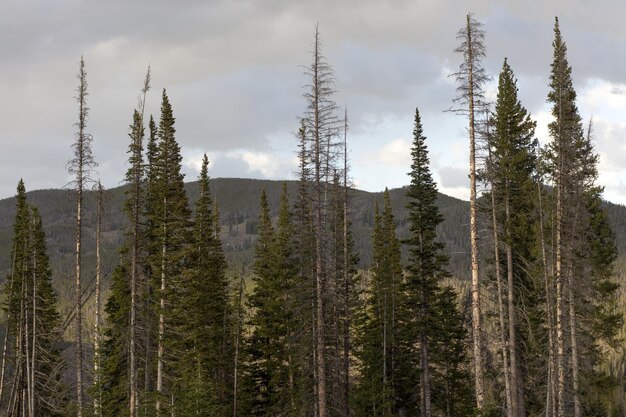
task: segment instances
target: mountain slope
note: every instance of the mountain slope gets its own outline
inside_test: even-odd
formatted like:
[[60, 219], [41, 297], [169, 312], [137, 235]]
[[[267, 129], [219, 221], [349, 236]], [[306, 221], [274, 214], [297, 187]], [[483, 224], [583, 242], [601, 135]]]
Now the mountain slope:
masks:
[[[261, 190], [266, 189], [272, 215], [277, 215], [281, 181], [247, 179], [219, 178], [211, 180], [212, 192], [219, 205], [222, 227], [222, 236], [226, 253], [231, 265], [251, 265], [258, 213], [258, 203]], [[55, 284], [63, 296], [71, 294], [72, 286], [74, 235], [74, 199], [68, 190], [40, 190], [28, 192], [28, 201], [40, 209], [46, 231]], [[458, 278], [465, 279], [469, 271], [468, 214], [468, 202], [439, 194], [438, 205], [444, 217], [444, 221], [438, 228], [439, 237], [446, 245], [446, 251], [450, 257], [450, 272]], [[116, 248], [122, 243], [126, 220], [122, 207], [125, 187], [119, 187], [105, 191], [105, 212], [103, 228], [103, 257], [105, 274], [112, 270], [117, 260]], [[373, 224], [374, 208], [376, 203], [382, 204], [382, 192], [372, 193], [359, 190], [351, 190], [351, 216], [356, 246], [362, 267], [370, 263], [370, 237]], [[10, 251], [15, 198], [0, 200], [0, 279], [4, 280], [10, 269]], [[87, 282], [93, 277], [95, 252], [94, 192], [87, 192], [85, 196], [84, 269], [88, 275]], [[621, 259], [626, 257], [626, 206], [606, 203], [616, 236]], [[403, 188], [389, 190], [400, 237], [405, 236], [408, 230], [405, 206], [407, 202]], [[196, 182], [186, 184], [191, 206], [198, 198], [198, 187]], [[287, 187], [294, 198], [297, 182], [289, 181]]]

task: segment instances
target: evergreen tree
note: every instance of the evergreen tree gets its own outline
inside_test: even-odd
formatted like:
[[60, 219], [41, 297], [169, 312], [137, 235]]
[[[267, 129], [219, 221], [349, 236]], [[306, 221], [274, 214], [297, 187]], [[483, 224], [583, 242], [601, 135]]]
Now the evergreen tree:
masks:
[[232, 363], [230, 338], [228, 284], [225, 273], [226, 264], [220, 240], [215, 231], [215, 219], [208, 175], [208, 158], [204, 155], [199, 181], [200, 197], [196, 203], [193, 236], [193, 247], [191, 251], [191, 266], [187, 272], [189, 279], [187, 286], [189, 295], [186, 299], [188, 317], [184, 337], [188, 339], [188, 351], [185, 360], [179, 362], [184, 368], [183, 388], [177, 409], [190, 415], [202, 414], [214, 416], [230, 415], [231, 410], [229, 400], [230, 396], [229, 385]]
[[104, 333], [105, 339], [103, 350], [102, 383], [98, 389], [103, 391], [102, 415], [132, 415], [140, 405], [136, 394], [131, 395], [138, 385], [137, 358], [138, 353], [137, 342], [137, 309], [139, 302], [137, 294], [141, 244], [140, 231], [140, 215], [142, 208], [143, 147], [142, 142], [144, 132], [140, 113], [135, 109], [129, 135], [130, 139], [129, 150], [129, 166], [125, 178], [128, 185], [124, 207], [130, 225], [124, 244], [120, 249], [120, 263], [113, 272], [111, 290], [105, 309], [107, 316], [107, 327]]
[[156, 282], [158, 305], [156, 309], [158, 313], [158, 330], [156, 360], [156, 399], [155, 405], [157, 417], [161, 416], [164, 410], [170, 411], [175, 405], [177, 394], [182, 382], [180, 376], [176, 374], [177, 369], [176, 365], [186, 347], [181, 333], [187, 316], [184, 310], [185, 298], [188, 293], [183, 273], [188, 266], [190, 233], [190, 212], [184, 186], [184, 176], [181, 172], [181, 161], [180, 148], [175, 137], [175, 120], [170, 102], [164, 89], [162, 97], [161, 113], [157, 136], [158, 138], [157, 152], [153, 168], [154, 193], [152, 197], [154, 205], [151, 209], [153, 229], [155, 236], [151, 269]]
[[269, 415], [277, 400], [273, 391], [277, 389], [277, 385], [273, 379], [275, 368], [279, 365], [279, 361], [276, 357], [280, 351], [275, 319], [282, 311], [281, 301], [276, 298], [277, 292], [276, 284], [273, 274], [273, 264], [274, 230], [272, 224], [265, 190], [262, 190], [260, 200], [260, 211], [258, 225], [258, 238], [255, 248], [255, 259], [253, 267], [253, 281], [255, 286], [248, 300], [248, 306], [252, 311], [252, 316], [248, 325], [252, 328], [252, 333], [246, 343], [247, 357], [246, 388], [247, 392], [247, 412], [243, 415]]
[[32, 363], [31, 373], [34, 380], [34, 415], [60, 417], [68, 414], [68, 405], [67, 388], [64, 383], [63, 378], [66, 366], [61, 355], [59, 342], [60, 334], [60, 315], [58, 311], [58, 297], [52, 285], [52, 273], [47, 252], [46, 236], [38, 209], [34, 205], [31, 209], [32, 227], [31, 235], [32, 243], [32, 264], [34, 280], [33, 298], [32, 300], [34, 312], [34, 355], [31, 359]]
[[[452, 409], [458, 409], [456, 403], [468, 402], [468, 398], [451, 398], [449, 392], [441, 396], [437, 404], [433, 402], [433, 387], [438, 378], [438, 372], [444, 364], [436, 360], [436, 347], [441, 344], [463, 343], [452, 323], [445, 326], [440, 322], [442, 306], [450, 307], [450, 302], [441, 299], [447, 292], [441, 290], [441, 280], [448, 275], [445, 269], [448, 261], [446, 256], [442, 254], [443, 244], [437, 240], [436, 227], [443, 219], [436, 206], [437, 188], [430, 171], [428, 153], [423, 132], [419, 111], [416, 109], [415, 118], [414, 140], [411, 152], [413, 162], [410, 174], [411, 182], [407, 190], [408, 203], [409, 236], [405, 242], [409, 247], [409, 260], [404, 290], [404, 299], [402, 317], [403, 342], [410, 353], [415, 368], [419, 370], [419, 382], [420, 414], [425, 417], [433, 415], [433, 405], [449, 404]], [[467, 386], [469, 381], [461, 379], [453, 383]], [[463, 357], [446, 358], [445, 360], [463, 362]], [[456, 316], [447, 310], [449, 316]], [[446, 374], [449, 378], [453, 374]]]
[[[535, 206], [536, 192], [534, 173], [536, 164], [534, 151], [536, 144], [534, 138], [535, 123], [518, 99], [516, 81], [512, 70], [505, 58], [499, 78], [498, 93], [494, 118], [495, 132], [490, 142], [492, 149], [491, 179], [497, 219], [502, 223], [497, 228], [502, 234], [498, 240], [504, 244], [503, 269], [507, 275], [508, 326], [509, 366], [511, 377], [511, 407], [513, 416], [524, 416], [528, 405], [532, 414], [543, 410], [544, 392], [532, 389], [540, 385], [540, 381], [532, 379], [546, 366], [545, 361], [537, 361], [543, 349], [532, 336], [541, 330], [544, 315], [540, 308], [541, 286], [534, 275], [536, 269], [535, 248], [537, 237], [535, 232], [537, 219]], [[523, 315], [526, 319], [520, 320]]]
[[[17, 189], [16, 203], [17, 202], [12, 253], [13, 262], [12, 271], [5, 285], [7, 299], [4, 307], [7, 318], [2, 369], [2, 395], [0, 405], [3, 415], [32, 417], [36, 415], [61, 416], [69, 412], [66, 391], [62, 380], [65, 369], [59, 346], [60, 318], [57, 308], [57, 298], [51, 283], [51, 271], [47, 254], [46, 239], [38, 209], [27, 204], [24, 183], [20, 180]], [[8, 395], [4, 395], [5, 389], [9, 387]]]
[[[594, 393], [594, 383], [598, 380], [596, 371], [603, 358], [603, 346], [610, 346], [616, 330], [620, 325], [621, 317], [613, 312], [617, 288], [611, 279], [614, 257], [614, 241], [606, 225], [606, 215], [600, 205], [602, 188], [597, 186], [597, 169], [598, 157], [593, 148], [591, 122], [586, 135], [583, 131], [571, 75], [572, 69], [567, 60], [567, 47], [563, 40], [557, 18], [554, 29], [554, 56], [550, 78], [550, 92], [547, 99], [552, 105], [553, 122], [549, 125], [551, 139], [547, 151], [547, 167], [555, 190], [554, 219], [555, 234], [553, 245], [555, 256], [555, 277], [557, 369], [557, 416], [571, 415], [578, 417], [597, 412], [597, 397]], [[602, 331], [593, 325], [598, 318], [605, 321]], [[597, 245], [602, 241], [602, 251]]]
[[381, 216], [377, 205], [375, 209], [374, 226], [372, 237], [372, 252], [371, 280], [368, 286], [365, 305], [357, 317], [358, 329], [356, 342], [359, 347], [356, 353], [360, 362], [358, 382], [355, 395], [355, 412], [357, 416], [394, 416], [406, 411], [405, 405], [409, 400], [401, 394], [411, 395], [401, 387], [400, 381], [410, 381], [416, 376], [406, 364], [399, 363], [407, 357], [400, 351], [399, 328], [399, 307], [402, 303], [402, 270], [400, 262], [400, 247], [395, 231], [396, 227], [393, 217], [388, 189], [384, 193], [384, 208]]

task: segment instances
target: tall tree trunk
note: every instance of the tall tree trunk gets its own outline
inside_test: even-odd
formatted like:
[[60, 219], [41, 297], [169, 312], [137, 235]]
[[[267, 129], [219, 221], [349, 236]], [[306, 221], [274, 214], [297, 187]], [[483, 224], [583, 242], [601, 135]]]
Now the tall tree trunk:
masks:
[[344, 167], [343, 172], [344, 176], [343, 181], [343, 259], [344, 263], [343, 268], [344, 294], [344, 330], [343, 362], [344, 384], [344, 417], [350, 417], [350, 412], [349, 400], [350, 388], [350, 323], [351, 319], [350, 300], [350, 275], [349, 270], [350, 264], [349, 253], [348, 230], [348, 152], [347, 142], [348, 118], [347, 107], [344, 114]]
[[243, 309], [244, 278], [243, 270], [240, 281], [238, 297], [237, 320], [237, 324], [235, 338], [234, 366], [233, 369], [233, 417], [238, 417], [238, 374], [240, 339], [242, 319]]
[[[564, 321], [564, 301], [563, 278], [562, 263], [563, 259], [562, 248], [563, 199], [562, 172], [559, 171], [557, 179], [556, 225], [556, 240], [555, 244], [556, 256], [555, 274], [556, 276], [556, 317], [557, 349], [557, 363], [558, 381], [557, 396], [558, 406], [557, 413], [558, 417], [565, 417], [565, 355], [564, 332], [563, 319]], [[562, 168], [562, 161], [563, 157], [559, 156], [561, 163], [559, 168]]]
[[548, 325], [548, 376], [546, 394], [546, 417], [554, 417], [556, 413], [555, 394], [555, 355], [554, 326], [554, 307], [552, 297], [552, 286], [549, 273], [544, 232], [543, 210], [542, 197], [542, 185], [541, 180], [537, 182], [538, 194], [538, 205], [542, 260], [544, 275], [544, 281], [546, 296], [546, 305]]
[[[82, 212], [83, 208], [82, 206], [83, 186], [81, 179], [78, 189], [77, 206], [76, 229], [75, 235], [76, 239], [75, 260], [75, 300], [77, 311], [75, 319], [76, 319], [76, 385], [77, 407], [77, 417], [82, 417], [83, 411], [83, 392], [82, 371], [83, 363], [82, 330], [82, 308], [81, 267], [81, 250]], [[82, 167], [79, 174], [82, 178]]]
[[314, 103], [314, 129], [315, 187], [316, 196], [315, 207], [315, 231], [316, 259], [315, 263], [316, 305], [316, 346], [317, 368], [317, 400], [319, 417], [328, 417], [326, 386], [326, 366], [324, 312], [324, 290], [325, 284], [322, 253], [323, 249], [322, 240], [324, 235], [323, 226], [322, 190], [321, 153], [322, 140], [320, 106], [321, 91], [319, 68], [319, 34], [316, 28], [315, 42], [313, 87]]
[[471, 283], [472, 305], [472, 327], [476, 401], [478, 410], [483, 410], [485, 401], [484, 389], [483, 349], [481, 335], [481, 317], [478, 251], [476, 176], [475, 139], [475, 101], [474, 96], [473, 49], [471, 16], [467, 14], [468, 66], [468, 99], [469, 111], [470, 165], [470, 234], [471, 256]]
[[[574, 280], [573, 263], [574, 251], [572, 247], [571, 236], [568, 249], [568, 254], [570, 258], [567, 270], [567, 288], [568, 306], [571, 346], [572, 383], [574, 404], [574, 417], [582, 417], [582, 409], [580, 395], [580, 378], [577, 327], [576, 309], [574, 293]], [[578, 216], [580, 208], [579, 204], [577, 204], [572, 229], [573, 234], [578, 233], [577, 227], [578, 223]], [[580, 202], [582, 196], [577, 199], [577, 202]]]
[[420, 364], [421, 370], [420, 374], [421, 400], [421, 417], [431, 417], [431, 401], [430, 378], [428, 354], [428, 341], [424, 332], [420, 337]]
[[76, 409], [77, 417], [82, 417], [83, 413], [83, 352], [82, 329], [82, 288], [81, 271], [83, 198], [83, 191], [86, 181], [89, 181], [89, 173], [94, 164], [90, 146], [91, 136], [85, 132], [88, 109], [86, 101], [87, 93], [87, 84], [84, 59], [81, 57], [78, 76], [79, 82], [77, 100], [79, 107], [79, 114], [77, 138], [74, 144], [74, 159], [69, 163], [71, 173], [75, 174], [76, 201], [75, 248], [75, 280], [76, 328], [76, 400], [77, 404]]
[[[164, 371], [163, 366], [164, 347], [165, 319], [164, 313], [165, 309], [166, 270], [167, 262], [166, 264], [167, 248], [166, 244], [167, 228], [166, 222], [164, 221], [163, 232], [163, 237], [161, 267], [160, 303], [158, 335], [157, 362], [157, 388], [156, 411], [157, 417], [161, 417], [161, 404], [164, 393], [163, 376]], [[167, 198], [164, 196], [164, 220], [167, 218]]]
[[129, 378], [130, 392], [129, 405], [130, 417], [137, 417], [138, 401], [137, 366], [136, 353], [136, 318], [137, 296], [137, 280], [139, 241], [139, 221], [140, 199], [140, 184], [141, 180], [140, 176], [141, 152], [141, 134], [139, 131], [136, 138], [135, 151], [140, 155], [135, 155], [133, 172], [133, 181], [132, 234], [131, 263], [131, 276], [130, 289], [131, 295], [129, 336]]
[[36, 391], [37, 389], [35, 384], [36, 364], [37, 330], [37, 273], [36, 275], [37, 267], [37, 262], [38, 254], [36, 249], [34, 249], [33, 258], [32, 295], [32, 345], [30, 373], [30, 384], [31, 388], [30, 405], [30, 416], [35, 417], [35, 407]]
[[[492, 216], [495, 272], [496, 278], [498, 297], [498, 308], [503, 367], [505, 387], [505, 399], [506, 403], [507, 417], [515, 417], [511, 386], [511, 377], [508, 353], [508, 344], [506, 336], [506, 327], [504, 313], [504, 306], [502, 294], [503, 289], [501, 268], [500, 261], [497, 215], [496, 216], [495, 185], [491, 180], [491, 194]], [[491, 169], [492, 160], [491, 149], [489, 148], [488, 160]]]
[[507, 267], [507, 289], [508, 311], [509, 349], [511, 388], [511, 404], [514, 417], [521, 417], [521, 413], [523, 397], [520, 394], [520, 376], [518, 372], [517, 359], [516, 327], [517, 323], [515, 315], [514, 273], [513, 266], [513, 258], [511, 242], [512, 238], [510, 227], [511, 218], [508, 183], [505, 186], [505, 224], [507, 241], [505, 246]]
[[137, 284], [138, 268], [139, 246], [139, 228], [141, 182], [143, 125], [146, 96], [150, 88], [151, 72], [149, 65], [144, 81], [142, 89], [142, 99], [140, 105], [140, 111], [141, 127], [140, 131], [136, 133], [134, 150], [133, 185], [132, 230], [133, 240], [131, 252], [131, 294], [130, 317], [129, 365], [130, 399], [129, 397], [130, 417], [134, 417], [138, 416], [139, 400], [137, 364], [137, 349], [136, 345], [137, 337], [137, 326], [136, 322], [137, 306]]
[[577, 320], [576, 319], [575, 302], [573, 290], [573, 274], [570, 267], [570, 271], [568, 275], [568, 293], [569, 315], [571, 343], [571, 354], [572, 376], [572, 383], [574, 403], [574, 417], [582, 417], [582, 409], [580, 395], [580, 376], [578, 356]]
[[100, 356], [101, 328], [101, 260], [102, 224], [103, 208], [103, 191], [100, 181], [98, 184], [96, 230], [96, 271], [95, 294], [95, 311], [94, 334], [94, 384], [95, 388], [94, 399], [94, 417], [102, 417], [101, 403], [102, 405], [101, 374], [101, 360]]

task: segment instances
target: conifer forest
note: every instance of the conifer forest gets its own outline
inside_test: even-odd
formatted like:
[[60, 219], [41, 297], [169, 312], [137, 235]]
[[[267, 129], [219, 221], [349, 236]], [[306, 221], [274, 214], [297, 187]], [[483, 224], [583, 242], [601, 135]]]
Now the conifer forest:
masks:
[[[66, 128], [74, 134], [65, 169], [71, 181], [64, 191], [29, 192], [17, 172], [15, 198], [0, 203], [0, 226], [7, 225], [6, 245], [2, 239], [0, 347], [0, 416], [153, 417], [626, 417], [626, 295], [624, 208], [604, 201], [592, 114], [581, 114], [573, 81], [577, 74], [568, 61], [567, 28], [554, 19], [551, 62], [544, 63], [550, 84], [543, 86], [550, 111], [545, 138], [537, 138], [538, 123], [520, 99], [514, 62], [502, 57], [500, 73], [492, 74], [485, 68], [490, 29], [474, 14], [458, 22], [454, 68], [449, 75], [451, 99], [443, 117], [462, 120], [469, 163], [463, 167], [469, 189], [469, 203], [439, 194], [431, 162], [428, 118], [421, 117], [428, 101], [405, 110], [414, 120], [405, 187], [374, 194], [360, 192], [352, 182], [349, 106], [336, 103], [337, 73], [324, 51], [324, 22], [311, 29], [309, 62], [301, 62], [300, 108], [294, 111], [292, 154], [298, 157], [297, 179], [274, 184], [267, 181], [210, 179], [210, 158], [204, 153], [198, 178], [187, 178], [182, 170], [184, 137], [178, 134], [176, 102], [152, 80], [159, 67], [146, 65], [145, 77], [135, 88], [140, 98], [128, 116], [127, 159], [123, 185], [106, 190], [98, 172], [97, 135], [92, 135], [88, 57], [76, 57], [75, 125]], [[61, 229], [48, 222], [52, 208], [72, 226]], [[245, 228], [246, 241], [224, 243]], [[150, 102], [161, 102], [158, 115], [148, 112]], [[489, 81], [498, 86], [496, 95], [485, 93]]]

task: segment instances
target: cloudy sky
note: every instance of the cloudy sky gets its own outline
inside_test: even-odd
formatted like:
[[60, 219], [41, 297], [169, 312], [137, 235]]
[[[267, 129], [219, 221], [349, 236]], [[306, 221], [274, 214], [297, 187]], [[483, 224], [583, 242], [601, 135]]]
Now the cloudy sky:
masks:
[[[456, 32], [470, 10], [487, 28], [487, 70], [496, 75], [507, 56], [519, 80], [520, 98], [538, 122], [537, 137], [545, 143], [550, 117], [546, 99], [554, 16], [558, 14], [567, 44], [582, 116], [593, 117], [596, 128], [596, 149], [601, 154], [600, 171], [607, 199], [626, 204], [626, 62], [624, 58], [626, 2], [567, 0], [542, 1], [342, 0], [181, 0], [90, 1], [70, 0], [0, 0], [0, 198], [12, 195], [18, 178], [23, 176], [28, 189], [63, 187], [68, 180], [65, 165], [70, 156], [77, 110], [73, 99], [79, 58], [84, 55], [88, 71], [90, 116], [87, 130], [94, 135], [94, 156], [99, 163], [98, 172], [107, 188], [120, 185], [125, 168], [128, 127], [147, 65], [152, 66], [153, 88], [148, 97], [148, 110], [158, 116], [161, 89], [166, 88], [174, 109], [187, 179], [195, 179], [203, 152], [210, 156], [212, 177], [293, 178], [296, 165], [294, 132], [304, 108], [302, 65], [308, 65], [315, 26], [318, 21], [326, 55], [336, 72], [337, 104], [349, 106], [352, 174], [355, 185], [370, 191], [406, 185], [414, 108], [419, 106], [430, 148], [432, 165], [442, 193], [467, 198], [467, 144], [464, 119], [442, 110], [449, 108], [455, 95], [455, 81], [447, 76], [458, 67], [460, 57], [454, 54]], [[495, 97], [494, 86], [488, 87], [488, 97]]]

